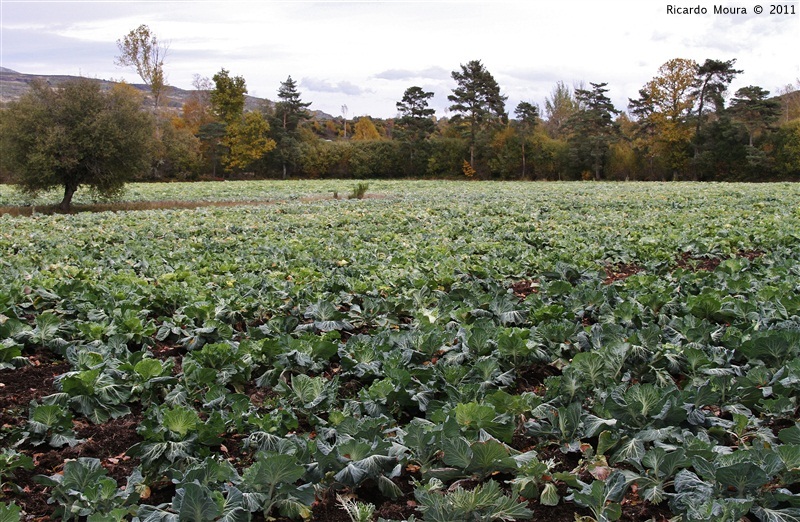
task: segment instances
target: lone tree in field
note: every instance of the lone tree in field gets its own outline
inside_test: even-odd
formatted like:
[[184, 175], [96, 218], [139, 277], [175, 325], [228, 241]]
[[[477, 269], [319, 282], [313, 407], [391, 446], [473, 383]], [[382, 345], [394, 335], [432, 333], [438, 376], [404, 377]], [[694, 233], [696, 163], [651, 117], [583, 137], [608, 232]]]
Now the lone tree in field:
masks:
[[62, 83], [55, 88], [42, 82], [32, 83], [31, 90], [18, 101], [11, 104], [4, 116], [2, 148], [0, 154], [20, 189], [33, 196], [41, 191], [63, 187], [64, 195], [59, 207], [63, 211], [70, 211], [73, 196], [80, 186], [88, 186], [100, 196], [111, 197], [119, 193], [133, 176], [148, 169], [153, 137], [153, 117], [141, 109], [140, 95], [130, 86], [121, 83], [109, 91], [103, 91], [99, 82], [82, 78]]
[[166, 83], [163, 70], [163, 65], [167, 52], [167, 46], [161, 44], [147, 25], [142, 24], [136, 29], [131, 31], [123, 38], [116, 42], [121, 54], [116, 58], [116, 64], [125, 67], [133, 67], [142, 80], [150, 89], [154, 99], [154, 107], [158, 108], [166, 87]]

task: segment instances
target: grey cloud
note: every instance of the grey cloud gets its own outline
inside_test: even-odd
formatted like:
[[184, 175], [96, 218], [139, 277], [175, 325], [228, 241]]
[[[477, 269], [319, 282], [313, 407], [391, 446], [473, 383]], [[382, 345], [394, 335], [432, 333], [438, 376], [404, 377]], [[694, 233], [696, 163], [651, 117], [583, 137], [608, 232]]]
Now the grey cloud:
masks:
[[375, 75], [375, 78], [389, 80], [400, 80], [427, 79], [440, 80], [450, 78], [451, 73], [442, 67], [437, 67], [433, 66], [422, 70], [392, 69], [381, 72]]
[[308, 90], [317, 92], [338, 93], [353, 96], [358, 96], [374, 92], [373, 90], [364, 88], [347, 81], [342, 81], [335, 84], [323, 79], [309, 78], [303, 78], [300, 83], [300, 86]]

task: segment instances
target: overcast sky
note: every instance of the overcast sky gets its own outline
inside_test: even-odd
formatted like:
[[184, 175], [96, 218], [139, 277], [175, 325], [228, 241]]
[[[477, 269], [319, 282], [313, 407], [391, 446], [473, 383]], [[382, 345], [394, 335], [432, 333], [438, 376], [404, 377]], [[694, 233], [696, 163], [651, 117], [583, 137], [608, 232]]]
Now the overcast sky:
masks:
[[305, 2], [301, 1], [0, 1], [0, 66], [31, 74], [67, 74], [140, 83], [135, 71], [115, 66], [118, 39], [143, 23], [169, 48], [165, 69], [168, 84], [189, 90], [194, 74], [210, 78], [223, 67], [233, 76], [244, 76], [250, 95], [275, 99], [279, 84], [291, 75], [298, 83], [304, 101], [312, 101], [312, 108], [340, 116], [345, 104], [350, 118], [366, 114], [391, 118], [406, 88], [417, 85], [435, 94], [431, 104], [440, 116], [446, 115], [447, 97], [455, 85], [450, 73], [471, 60], [481, 60], [508, 97], [507, 108], [510, 113], [521, 100], [542, 106], [558, 80], [572, 86], [581, 82], [608, 82], [609, 95], [619, 109], [626, 109], [628, 100], [671, 58], [737, 60], [736, 67], [744, 70], [731, 87], [759, 85], [773, 92], [800, 79], [800, 1], [782, 1], [798, 13], [794, 15], [769, 15], [769, 3], [761, 15], [754, 13], [755, 0], [722, 5], [746, 7], [747, 15], [714, 15], [712, 1], [698, 0], [676, 5], [707, 7], [708, 15], [668, 15], [666, 1], [641, 0], [488, 2], [440, 1]]

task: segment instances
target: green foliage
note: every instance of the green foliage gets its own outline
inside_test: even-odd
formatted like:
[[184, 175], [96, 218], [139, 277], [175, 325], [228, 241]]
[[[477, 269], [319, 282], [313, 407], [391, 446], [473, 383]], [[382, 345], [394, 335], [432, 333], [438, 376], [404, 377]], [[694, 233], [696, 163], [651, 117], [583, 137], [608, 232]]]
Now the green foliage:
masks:
[[476, 148], [479, 133], [490, 125], [500, 123], [507, 118], [505, 111], [505, 102], [507, 97], [501, 94], [499, 86], [494, 78], [479, 60], [472, 60], [465, 65], [461, 64], [461, 71], [453, 71], [451, 75], [457, 85], [447, 99], [453, 104], [448, 108], [454, 112], [453, 122], [466, 127], [469, 138], [470, 154], [469, 163], [474, 166]]
[[34, 196], [40, 192], [59, 187], [65, 191], [60, 208], [69, 210], [73, 194], [82, 186], [87, 186], [95, 193], [106, 198], [119, 195], [126, 182], [147, 168], [153, 133], [151, 116], [142, 111], [136, 95], [124, 85], [103, 92], [100, 83], [85, 78], [60, 84], [57, 90], [43, 83], [32, 83], [31, 90], [18, 101], [11, 104], [3, 119], [4, 133], [2, 156], [20, 189]]
[[309, 518], [310, 506], [314, 499], [314, 491], [308, 484], [298, 486], [294, 484], [305, 475], [306, 469], [299, 464], [294, 456], [290, 455], [267, 453], [260, 453], [257, 461], [249, 468], [244, 471], [242, 477], [242, 490], [245, 495], [245, 503], [251, 507], [250, 511], [261, 510], [267, 518], [277, 508], [284, 516]]
[[46, 441], [51, 447], [61, 447], [65, 445], [76, 446], [79, 442], [73, 429], [73, 417], [62, 401], [55, 400], [51, 403], [39, 405], [36, 401], [31, 403], [27, 427], [33, 437], [34, 444], [40, 444]]
[[240, 171], [246, 169], [276, 147], [276, 142], [269, 137], [270, 128], [268, 122], [259, 112], [247, 112], [242, 118], [229, 121], [226, 135], [222, 143], [228, 149], [223, 161], [227, 167], [235, 171]]
[[356, 185], [348, 197], [350, 199], [362, 199], [364, 198], [369, 187], [369, 184], [361, 182]]
[[121, 490], [114, 479], [110, 478], [98, 459], [81, 457], [76, 460], [69, 460], [64, 463], [63, 474], [56, 474], [49, 477], [41, 476], [35, 477], [38, 482], [51, 488], [51, 501], [60, 504], [55, 513], [62, 521], [79, 520], [86, 516], [89, 521], [114, 520], [121, 520], [135, 512], [134, 505], [139, 498], [135, 490], [136, 481], [129, 480], [127, 488]]
[[595, 180], [600, 180], [607, 161], [610, 144], [617, 139], [618, 129], [613, 120], [614, 116], [619, 113], [611, 101], [606, 95], [606, 83], [590, 83], [593, 89], [577, 89], [574, 94], [580, 109], [571, 116], [567, 123], [572, 132], [569, 142], [571, 146], [571, 154], [575, 165], [580, 169], [590, 169]]
[[4, 489], [8, 487], [20, 489], [15, 485], [13, 480], [8, 480], [13, 478], [15, 469], [23, 469], [30, 470], [34, 468], [34, 463], [32, 458], [13, 449], [4, 449], [0, 455], [0, 489]]
[[21, 515], [21, 508], [14, 503], [8, 504], [0, 501], [0, 522], [19, 522], [22, 520]]
[[570, 497], [580, 506], [591, 509], [595, 522], [608, 522], [620, 519], [622, 512], [620, 503], [627, 487], [625, 478], [622, 473], [614, 472], [605, 480], [595, 480], [589, 485], [584, 483], [580, 491], [573, 490]]
[[[800, 503], [795, 492], [800, 475], [800, 431], [795, 422], [799, 384], [797, 268], [800, 193], [793, 185], [602, 184], [518, 184], [370, 181], [370, 189], [390, 197], [353, 203], [301, 197], [349, 192], [353, 180], [322, 180], [313, 182], [131, 185], [134, 197], [190, 197], [194, 199], [282, 202], [259, 206], [11, 218], [0, 236], [0, 342], [50, 370], [47, 360], [56, 359], [54, 389], [28, 411], [12, 408], [23, 420], [2, 430], [3, 441], [24, 456], [50, 441], [62, 448], [88, 420], [109, 426], [113, 416], [144, 408], [138, 431], [142, 441], [126, 453], [139, 460], [149, 488], [170, 481], [175, 494], [158, 505], [94, 495], [110, 505], [109, 515], [163, 521], [197, 518], [230, 520], [310, 515], [315, 495], [351, 494], [358, 501], [401, 498], [413, 483], [426, 499], [425, 520], [500, 520], [526, 517], [524, 502], [539, 501], [538, 517], [551, 506], [592, 509], [591, 518], [613, 520], [622, 502], [617, 486], [635, 486], [638, 497], [688, 520], [790, 519]], [[66, 492], [53, 502], [65, 509], [77, 503], [78, 494]], [[3, 473], [7, 485], [20, 467]], [[12, 500], [24, 499], [7, 487]]]
[[228, 70], [222, 68], [219, 72], [214, 75], [213, 79], [215, 87], [210, 94], [210, 100], [215, 114], [222, 123], [230, 124], [240, 119], [244, 109], [245, 95], [247, 91], [246, 83], [243, 77], [239, 76], [231, 77]]
[[441, 482], [432, 481], [424, 487], [415, 489], [415, 497], [419, 503], [419, 508], [423, 513], [423, 521], [449, 522], [464, 521], [486, 522], [499, 521], [528, 520], [532, 518], [533, 514], [525, 505], [503, 494], [497, 482], [491, 480], [470, 491], [465, 490], [459, 486], [447, 493], [441, 492]]
[[355, 500], [337, 495], [337, 500], [353, 522], [371, 522], [376, 508], [373, 504], [355, 501]]

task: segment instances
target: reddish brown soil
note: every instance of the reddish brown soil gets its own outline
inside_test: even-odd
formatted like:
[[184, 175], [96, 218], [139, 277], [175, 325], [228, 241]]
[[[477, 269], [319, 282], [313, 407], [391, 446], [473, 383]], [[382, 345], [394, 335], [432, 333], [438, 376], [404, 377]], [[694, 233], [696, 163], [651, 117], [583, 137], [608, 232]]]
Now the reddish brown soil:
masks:
[[510, 286], [515, 296], [521, 300], [523, 300], [530, 295], [538, 292], [539, 284], [539, 280], [523, 280], [515, 282]]
[[737, 253], [737, 257], [746, 258], [751, 261], [761, 257], [765, 254], [763, 251], [757, 250], [742, 250]]
[[[16, 448], [20, 452], [31, 457], [35, 466], [32, 470], [17, 469], [11, 481], [20, 488], [20, 493], [8, 487], [0, 496], [3, 501], [14, 502], [22, 508], [29, 520], [50, 520], [55, 506], [47, 504], [49, 494], [44, 487], [33, 480], [36, 475], [56, 475], [62, 468], [65, 460], [81, 457], [93, 457], [101, 460], [109, 475], [123, 485], [138, 462], [125, 455], [126, 450], [141, 440], [135, 430], [142, 420], [138, 412], [123, 418], [112, 420], [102, 425], [94, 425], [85, 421], [75, 420], [74, 427], [77, 437], [84, 441], [74, 447], [52, 448], [45, 445], [35, 446], [25, 441]], [[57, 391], [53, 386], [55, 377], [70, 370], [70, 365], [65, 360], [58, 361], [52, 353], [44, 349], [40, 349], [27, 356], [30, 365], [22, 368], [0, 372], [0, 424], [3, 437], [8, 436], [14, 431], [24, 429], [28, 413], [28, 405], [33, 400], [39, 401], [44, 397]]]
[[24, 424], [28, 413], [28, 406], [31, 400], [38, 400], [57, 391], [53, 387], [53, 382], [55, 377], [70, 370], [70, 365], [65, 361], [56, 359], [49, 351], [42, 349], [27, 357], [29, 365], [15, 369], [0, 370], [0, 425], [4, 430]]
[[678, 268], [695, 272], [704, 271], [713, 271], [718, 267], [722, 260], [719, 258], [714, 257], [710, 258], [697, 257], [688, 252], [683, 252], [679, 257], [676, 264]]
[[623, 280], [644, 270], [644, 268], [632, 263], [628, 264], [620, 263], [621, 264], [609, 265], [604, 268], [606, 273], [606, 277], [603, 282], [607, 285], [612, 284], [617, 281]]
[[532, 365], [518, 368], [516, 383], [516, 393], [531, 392], [541, 395], [544, 393], [544, 381], [549, 377], [561, 375], [561, 371], [557, 368], [547, 364], [537, 363]]

